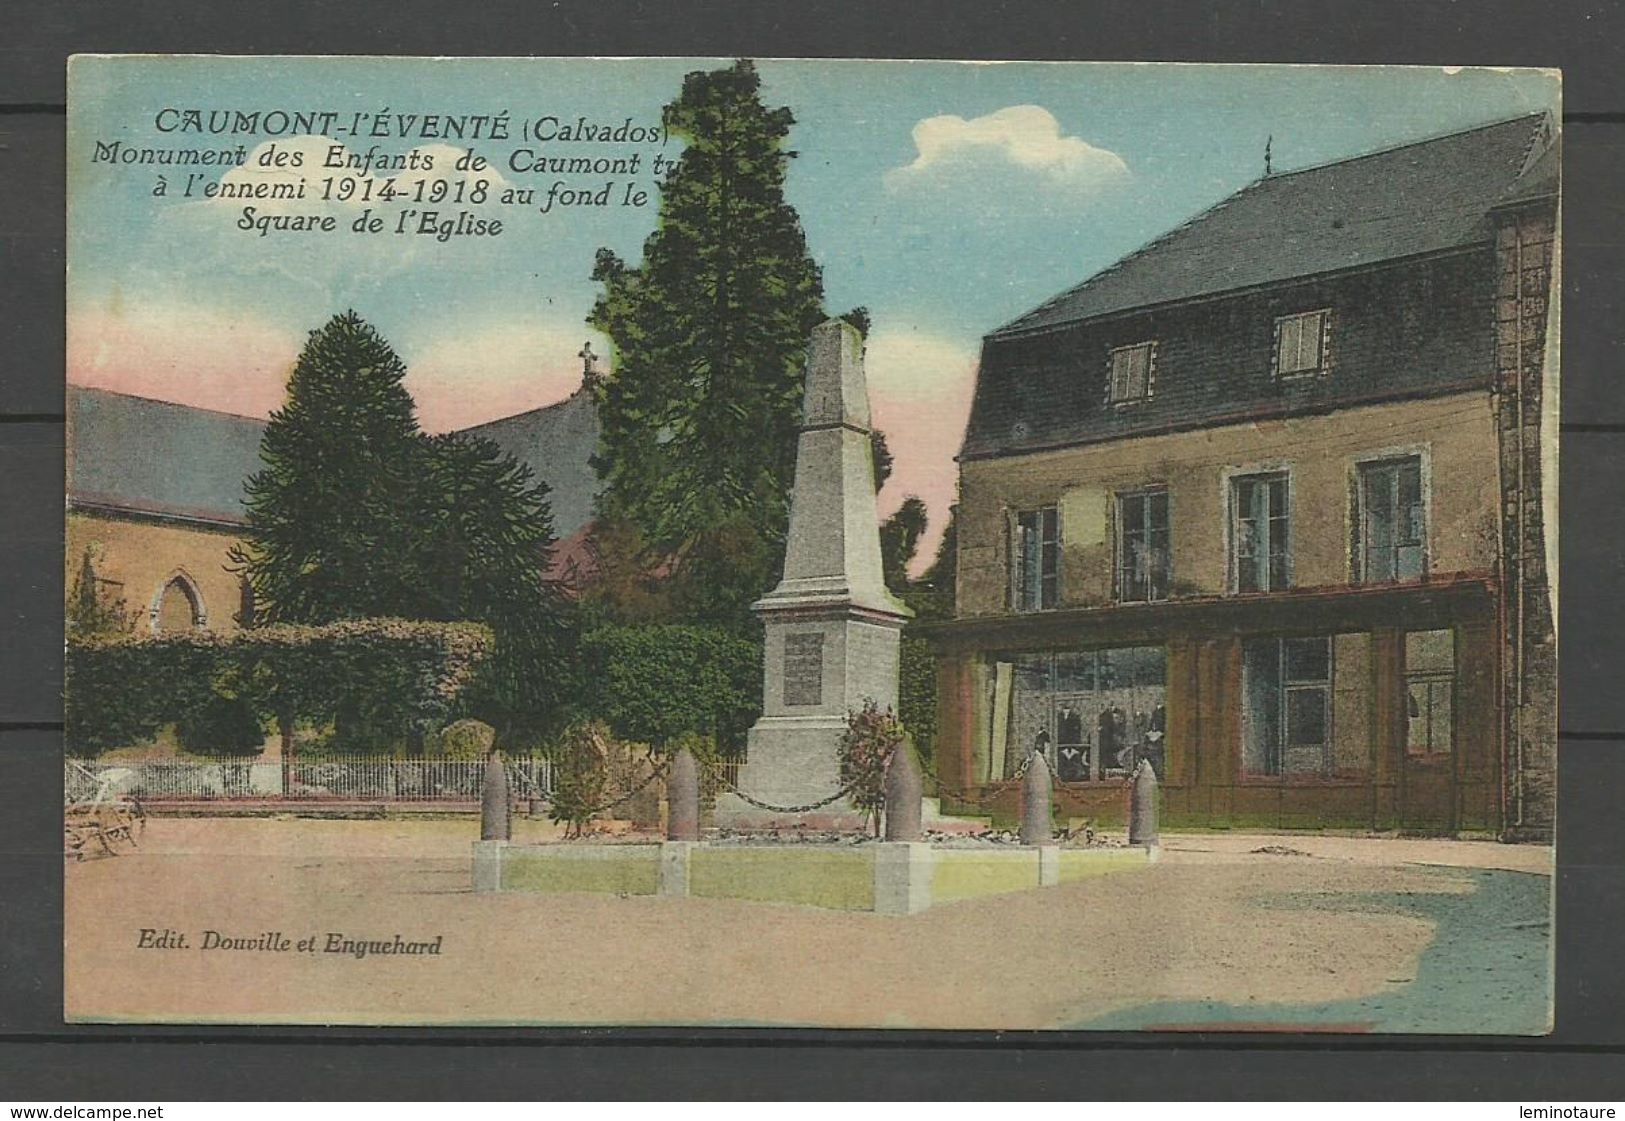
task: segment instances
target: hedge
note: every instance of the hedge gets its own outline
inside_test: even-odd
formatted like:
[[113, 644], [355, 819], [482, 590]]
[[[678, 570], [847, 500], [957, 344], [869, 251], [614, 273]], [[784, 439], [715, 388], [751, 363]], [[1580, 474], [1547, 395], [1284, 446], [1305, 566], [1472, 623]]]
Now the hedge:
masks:
[[692, 625], [602, 626], [585, 634], [582, 644], [584, 695], [581, 702], [590, 716], [605, 721], [618, 738], [664, 747], [688, 733], [709, 736], [726, 750], [742, 750], [747, 731], [760, 712], [761, 644], [720, 628]]
[[372, 748], [424, 735], [458, 715], [458, 703], [493, 644], [489, 629], [479, 624], [363, 619], [318, 626], [276, 625], [223, 635], [201, 630], [146, 636], [72, 637], [66, 651], [66, 731], [69, 751], [85, 755], [151, 738], [165, 724], [178, 723], [193, 728], [206, 724], [228, 704], [245, 707], [267, 721], [332, 723], [349, 736], [344, 747]]

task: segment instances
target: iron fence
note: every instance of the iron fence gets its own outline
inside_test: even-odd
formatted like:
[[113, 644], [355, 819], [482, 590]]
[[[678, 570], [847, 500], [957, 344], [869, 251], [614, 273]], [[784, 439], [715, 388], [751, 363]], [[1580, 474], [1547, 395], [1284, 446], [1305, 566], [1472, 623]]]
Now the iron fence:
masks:
[[[70, 797], [86, 781], [85, 772], [96, 780], [107, 777], [115, 791], [147, 802], [233, 800], [352, 801], [421, 803], [477, 801], [482, 793], [486, 765], [483, 761], [314, 759], [299, 758], [291, 762], [224, 761], [188, 761], [87, 763], [82, 772], [67, 764], [63, 784]], [[510, 788], [520, 797], [547, 797], [552, 792], [552, 767], [547, 759], [505, 759]]]

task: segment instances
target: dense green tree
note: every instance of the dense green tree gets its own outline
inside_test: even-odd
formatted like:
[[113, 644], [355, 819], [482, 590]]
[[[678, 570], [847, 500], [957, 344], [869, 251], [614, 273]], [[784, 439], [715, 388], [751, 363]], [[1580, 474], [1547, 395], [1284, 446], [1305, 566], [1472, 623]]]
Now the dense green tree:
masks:
[[931, 617], [947, 618], [952, 616], [955, 608], [957, 551], [957, 524], [959, 507], [956, 502], [950, 509], [949, 518], [932, 564], [916, 583], [916, 590], [930, 593], [934, 600]]
[[[899, 713], [922, 757], [933, 758], [937, 731], [937, 666], [930, 643], [906, 630], [901, 645], [900, 660]], [[951, 618], [954, 612], [957, 517], [958, 508], [956, 504], [950, 511], [949, 519], [932, 565], [916, 580], [910, 581], [900, 595], [914, 612], [916, 623]]]
[[[568, 616], [558, 591], [546, 579], [553, 539], [547, 488], [491, 441], [462, 434], [429, 437], [419, 431], [404, 383], [405, 366], [385, 341], [354, 312], [345, 312], [312, 334], [291, 375], [286, 404], [271, 417], [260, 446], [265, 467], [247, 481], [250, 532], [234, 554], [252, 588], [256, 623], [324, 623], [370, 616], [489, 624], [497, 643], [464, 705], [508, 736], [539, 734], [556, 721], [570, 685]], [[351, 703], [339, 710], [340, 737], [359, 747], [376, 746], [393, 733]]]
[[783, 198], [792, 112], [761, 103], [756, 68], [743, 60], [723, 70], [689, 73], [678, 97], [665, 107], [664, 122], [686, 148], [663, 181], [659, 222], [635, 268], [608, 250], [600, 250], [592, 277], [603, 286], [588, 321], [613, 341], [613, 370], [596, 389], [604, 436], [596, 464], [606, 484], [603, 512], [637, 524], [649, 546], [675, 559], [675, 579], [697, 590], [687, 598], [724, 623], [747, 620], [746, 605], [772, 583], [782, 553], [808, 334], [823, 318], [821, 272], [808, 253], [798, 216]]
[[425, 541], [422, 617], [446, 621], [474, 620], [491, 626], [497, 646], [472, 691], [470, 708], [512, 740], [516, 735], [536, 737], [560, 722], [557, 715], [570, 683], [570, 628], [561, 594], [547, 578], [554, 538], [547, 485], [488, 439], [456, 433], [426, 438], [425, 505], [418, 520]]
[[902, 593], [910, 587], [909, 570], [921, 539], [928, 525], [928, 514], [926, 504], [917, 496], [909, 495], [897, 510], [881, 525], [879, 532], [883, 572], [886, 584], [893, 592]]
[[873, 471], [876, 492], [880, 493], [893, 471], [894, 458], [884, 431], [877, 428], [872, 430], [870, 436]]
[[257, 622], [321, 623], [368, 616], [420, 616], [422, 535], [413, 515], [422, 504], [425, 447], [415, 419], [412, 399], [403, 385], [405, 365], [371, 326], [350, 310], [311, 333], [290, 377], [285, 405], [273, 413], [260, 443], [264, 467], [246, 482], [249, 534], [233, 554], [251, 582]]

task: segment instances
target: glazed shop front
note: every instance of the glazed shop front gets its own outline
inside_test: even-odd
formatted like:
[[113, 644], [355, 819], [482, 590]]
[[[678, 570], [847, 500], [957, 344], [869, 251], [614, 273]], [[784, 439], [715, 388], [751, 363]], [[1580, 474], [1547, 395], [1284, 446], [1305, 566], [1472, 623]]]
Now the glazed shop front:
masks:
[[1041, 754], [1054, 770], [1061, 817], [1118, 826], [1126, 815], [1126, 781], [1143, 758], [1162, 781], [1164, 823], [1174, 827], [1374, 829], [1429, 834], [1496, 833], [1503, 819], [1494, 598], [1483, 580], [1440, 584], [1163, 603], [958, 620], [918, 628], [937, 650], [939, 726], [935, 763], [945, 789], [943, 810], [1013, 818], [1019, 811], [1016, 776], [1029, 755]]

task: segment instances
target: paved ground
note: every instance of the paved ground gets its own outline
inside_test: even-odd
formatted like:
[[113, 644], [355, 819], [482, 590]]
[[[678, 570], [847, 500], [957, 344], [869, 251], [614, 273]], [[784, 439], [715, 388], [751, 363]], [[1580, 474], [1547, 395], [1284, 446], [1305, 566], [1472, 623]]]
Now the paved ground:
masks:
[[[1549, 982], [1549, 849], [1477, 843], [1220, 834], [1167, 836], [1163, 861], [1143, 871], [941, 907], [906, 919], [723, 900], [472, 894], [468, 889], [471, 822], [164, 819], [151, 822], [140, 854], [67, 866], [67, 1009], [71, 1019], [269, 1022], [584, 1024], [680, 1023], [977, 1028], [1294, 1026], [1352, 1030], [1541, 1031]], [[269, 931], [290, 938], [443, 939], [440, 956], [364, 957], [321, 953], [199, 950], [207, 930], [249, 940]], [[187, 949], [138, 948], [142, 928], [185, 934]], [[542, 823], [520, 822], [520, 840], [549, 831]]]

